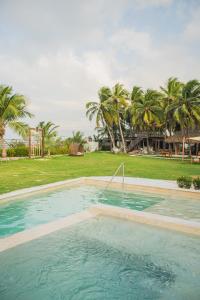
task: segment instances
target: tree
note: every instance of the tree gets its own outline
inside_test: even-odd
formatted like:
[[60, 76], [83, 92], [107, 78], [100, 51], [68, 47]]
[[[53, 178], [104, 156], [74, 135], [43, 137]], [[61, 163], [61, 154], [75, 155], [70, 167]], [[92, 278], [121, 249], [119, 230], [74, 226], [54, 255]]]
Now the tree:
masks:
[[164, 113], [163, 128], [164, 126], [165, 131], [168, 130], [170, 135], [172, 135], [177, 126], [177, 122], [174, 117], [173, 114], [172, 110], [169, 109], [169, 107], [176, 105], [177, 102], [181, 95], [184, 84], [174, 77], [170, 77], [167, 82], [166, 87], [160, 87], [163, 94], [163, 96], [161, 106], [163, 107]]
[[44, 141], [45, 148], [46, 148], [48, 152], [48, 156], [50, 156], [51, 149], [52, 147], [55, 143], [55, 139], [57, 136], [57, 128], [60, 126], [57, 126], [53, 123], [50, 121], [47, 122], [43, 121], [41, 123], [40, 121], [37, 127], [43, 129]]
[[137, 125], [140, 129], [148, 131], [147, 132], [147, 149], [148, 153], [150, 152], [149, 145], [149, 131], [150, 129], [154, 129], [160, 127], [162, 121], [163, 111], [160, 104], [161, 98], [161, 93], [155, 90], [149, 89], [147, 91], [132, 104], [132, 112], [133, 118], [132, 116], [133, 125]]
[[131, 94], [130, 93], [130, 98], [131, 104], [128, 108], [126, 117], [126, 121], [130, 129], [130, 131], [133, 135], [134, 129], [137, 129], [138, 126], [137, 125], [133, 126], [134, 122], [133, 121], [134, 117], [135, 117], [133, 113], [133, 109], [132, 109], [135, 103], [139, 102], [142, 98], [144, 94], [143, 89], [137, 86], [133, 86]]
[[75, 130], [72, 134], [72, 138], [70, 138], [72, 144], [73, 143], [78, 143], [76, 144], [82, 145], [86, 142], [84, 136], [85, 135], [81, 132], [79, 131], [75, 132]]
[[112, 107], [113, 113], [114, 111], [113, 117], [116, 121], [114, 122], [117, 122], [121, 138], [123, 147], [123, 150], [126, 154], [126, 145], [122, 128], [122, 124], [123, 118], [125, 115], [126, 108], [128, 107], [129, 103], [129, 94], [122, 84], [118, 83], [112, 88], [111, 94], [107, 101], [106, 101], [109, 106]]
[[21, 121], [21, 119], [28, 117], [32, 117], [33, 116], [27, 109], [27, 102], [25, 96], [20, 94], [14, 94], [13, 91], [12, 87], [8, 86], [0, 85], [0, 140], [2, 144], [2, 158], [6, 158], [7, 155], [5, 141], [4, 139], [6, 128], [9, 127], [20, 135], [22, 136], [26, 136], [28, 131], [28, 125]]
[[191, 80], [186, 83], [183, 87], [181, 91], [181, 93], [176, 101], [170, 105], [169, 104], [168, 111], [173, 114], [174, 119], [180, 126], [182, 134], [183, 140], [183, 158], [184, 156], [184, 149], [185, 137], [189, 135], [189, 130], [196, 127], [197, 125], [199, 128], [200, 120], [200, 82], [197, 80]]
[[112, 106], [107, 103], [107, 101], [111, 95], [111, 90], [107, 87], [103, 87], [99, 90], [98, 94], [99, 98], [99, 102], [87, 102], [86, 107], [87, 111], [86, 112], [86, 116], [89, 118], [90, 122], [96, 115], [96, 127], [98, 128], [102, 127], [106, 127], [106, 131], [107, 129], [112, 144], [112, 148], [116, 148], [115, 143], [114, 135], [112, 131], [113, 122], [114, 122]]

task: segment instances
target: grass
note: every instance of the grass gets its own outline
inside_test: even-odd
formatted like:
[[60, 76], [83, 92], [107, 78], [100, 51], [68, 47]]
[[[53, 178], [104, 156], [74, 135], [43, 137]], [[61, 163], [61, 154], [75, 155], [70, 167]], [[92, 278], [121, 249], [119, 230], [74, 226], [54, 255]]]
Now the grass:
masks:
[[99, 152], [87, 154], [83, 157], [73, 157], [67, 156], [53, 157], [49, 159], [37, 159], [31, 160], [27, 159], [14, 161], [0, 162], [0, 194], [15, 190], [22, 188], [45, 184], [71, 178], [74, 178], [84, 176], [97, 176], [112, 175], [121, 162], [125, 162], [125, 175], [128, 176], [161, 179], [168, 179], [175, 180], [180, 176], [184, 175], [191, 176], [196, 176], [200, 174], [200, 164], [192, 164], [188, 161], [159, 159], [148, 157], [131, 157], [127, 155], [120, 154], [116, 155], [104, 152]]

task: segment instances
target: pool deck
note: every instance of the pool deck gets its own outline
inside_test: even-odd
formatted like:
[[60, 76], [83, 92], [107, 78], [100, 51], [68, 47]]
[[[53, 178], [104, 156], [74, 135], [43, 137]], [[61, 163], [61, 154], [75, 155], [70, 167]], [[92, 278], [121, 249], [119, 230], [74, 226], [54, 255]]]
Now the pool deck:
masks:
[[[192, 188], [190, 189], [182, 189], [178, 187], [176, 181], [168, 180], [149, 179], [147, 178], [127, 177], [126, 178], [125, 176], [124, 181], [125, 184], [134, 185], [140, 186], [157, 188], [174, 190], [178, 191], [182, 191], [189, 192], [199, 193], [199, 191]], [[96, 180], [106, 181], [107, 182], [111, 181], [111, 179], [113, 177], [107, 176], [95, 176], [91, 177], [87, 177]], [[115, 177], [112, 181], [112, 182], [117, 183], [121, 183], [122, 185], [122, 177]]]

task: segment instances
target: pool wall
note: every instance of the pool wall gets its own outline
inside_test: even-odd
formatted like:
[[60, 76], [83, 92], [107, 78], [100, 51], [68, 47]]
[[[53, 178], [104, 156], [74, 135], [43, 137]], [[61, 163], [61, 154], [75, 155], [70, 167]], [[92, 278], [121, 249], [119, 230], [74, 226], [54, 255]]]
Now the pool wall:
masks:
[[58, 230], [69, 227], [92, 218], [94, 218], [101, 215], [105, 216], [118, 218], [126, 220], [140, 223], [154, 226], [177, 231], [188, 234], [196, 235], [200, 236], [200, 223], [196, 222], [187, 221], [183, 220], [154, 214], [117, 207], [109, 205], [97, 205], [90, 208], [80, 213], [77, 213], [67, 217], [42, 225], [40, 225], [32, 229], [27, 230], [17, 233], [5, 238], [0, 239], [0, 252], [4, 251], [11, 248], [52, 233]]
[[81, 222], [87, 220], [96, 216], [96, 212], [91, 212], [88, 210], [84, 210], [84, 211], [59, 219], [55, 221], [40, 225], [30, 229], [19, 232], [8, 237], [2, 238], [0, 240], [0, 252], [4, 251], [8, 249], [39, 238], [52, 233], [58, 230], [72, 226]]
[[151, 180], [144, 178], [125, 178], [124, 186], [122, 186], [121, 177], [117, 177], [110, 183], [111, 177], [81, 177], [79, 178], [73, 179], [51, 183], [45, 185], [22, 189], [0, 195], [0, 203], [2, 203], [13, 200], [20, 197], [20, 198], [25, 197], [28, 195], [32, 195], [43, 192], [46, 192], [64, 187], [77, 185], [84, 184], [103, 187], [107, 187], [109, 181], [109, 188], [118, 189], [122, 189], [122, 187], [127, 191], [135, 191], [155, 194], [156, 193], [163, 195], [168, 195], [168, 197], [172, 197], [177, 196], [187, 198], [197, 199], [200, 200], [200, 191], [192, 189], [193, 190], [182, 189], [178, 188], [175, 182], [168, 181], [164, 180]]
[[[129, 191], [135, 191], [154, 194], [167, 195], [170, 197], [179, 196], [177, 197], [191, 198], [200, 200], [200, 191], [183, 189], [176, 187], [171, 187], [167, 185], [164, 188], [165, 184], [165, 180], [151, 180], [152, 184], [150, 185], [148, 184], [149, 180], [141, 178], [140, 181], [144, 183], [142, 184], [138, 184], [136, 180], [135, 182], [133, 177], [133, 182], [126, 183], [126, 180], [123, 187], [122, 182], [119, 181], [119, 180], [108, 183], [109, 181], [109, 177], [107, 180], [103, 178], [84, 178], [84, 183], [88, 185], [98, 186], [107, 188], [107, 184], [108, 186], [109, 188], [120, 189], [124, 188], [124, 190]], [[161, 181], [162, 183], [162, 187], [158, 186]]]

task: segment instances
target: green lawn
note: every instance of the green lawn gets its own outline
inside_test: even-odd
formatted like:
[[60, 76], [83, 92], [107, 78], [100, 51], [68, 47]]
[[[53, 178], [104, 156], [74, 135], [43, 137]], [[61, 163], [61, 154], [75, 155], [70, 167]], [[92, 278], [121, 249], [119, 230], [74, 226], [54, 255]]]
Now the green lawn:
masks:
[[120, 154], [116, 155], [109, 153], [98, 152], [96, 153], [87, 154], [83, 157], [76, 157], [64, 156], [41, 160], [39, 159], [31, 160], [27, 159], [15, 161], [0, 162], [0, 193], [3, 193], [22, 188], [49, 183], [66, 179], [84, 176], [112, 175], [121, 162], [125, 162], [125, 176], [142, 177], [160, 179], [170, 179], [175, 180], [178, 176], [185, 175], [192, 175], [190, 176], [200, 175], [200, 164], [192, 164], [188, 161], [159, 159], [148, 157], [131, 157], [127, 155]]

